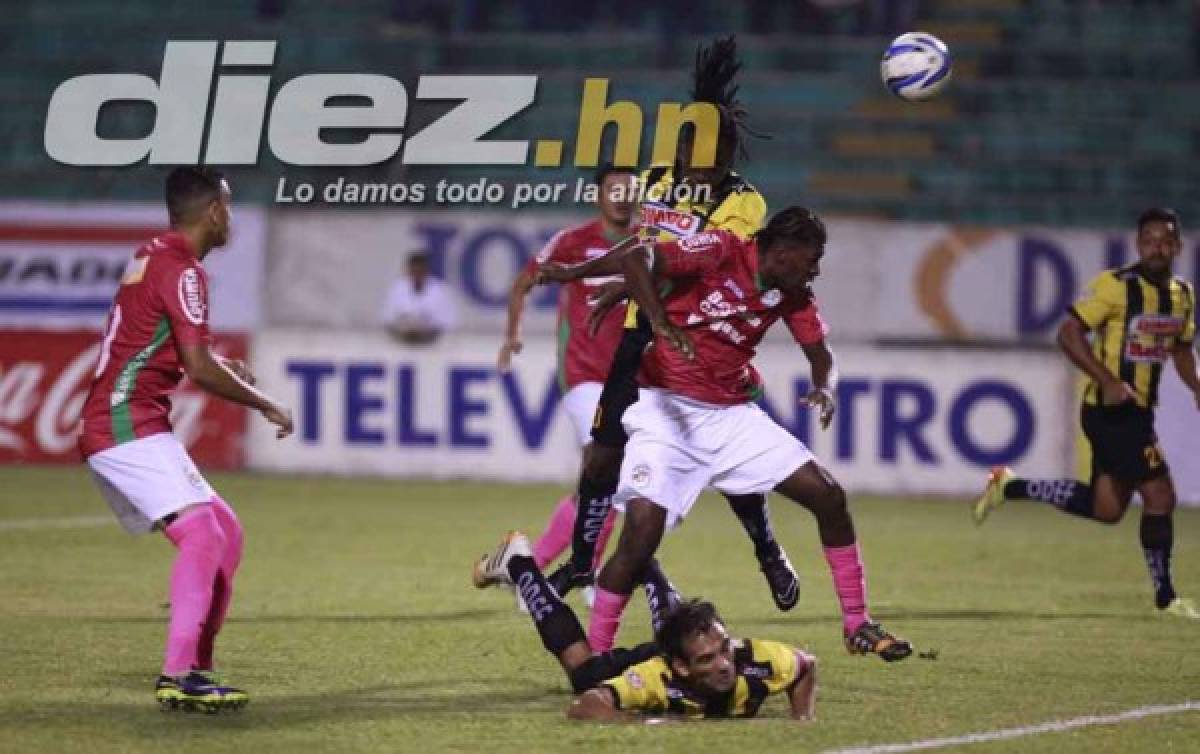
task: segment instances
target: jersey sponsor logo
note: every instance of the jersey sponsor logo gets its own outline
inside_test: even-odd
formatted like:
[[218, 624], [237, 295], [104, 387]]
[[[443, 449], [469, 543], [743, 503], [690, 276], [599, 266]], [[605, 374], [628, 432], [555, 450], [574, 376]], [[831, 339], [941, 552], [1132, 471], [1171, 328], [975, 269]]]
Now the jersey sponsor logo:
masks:
[[1176, 336], [1183, 332], [1184, 326], [1184, 319], [1167, 315], [1149, 314], [1135, 316], [1130, 323], [1129, 332], [1133, 334], [1162, 337], [1169, 337]]
[[1130, 362], [1143, 363], [1164, 363], [1170, 355], [1170, 350], [1165, 343], [1157, 341], [1148, 343], [1131, 340], [1127, 343], [1125, 351], [1125, 359]]
[[707, 251], [721, 244], [721, 238], [717, 233], [708, 232], [682, 239], [678, 243], [680, 248], [687, 252], [693, 253]]
[[206, 318], [207, 311], [198, 273], [195, 268], [188, 268], [179, 276], [178, 293], [181, 307], [187, 319], [195, 325], [202, 325]]
[[646, 488], [650, 481], [651, 477], [651, 470], [648, 464], [641, 463], [634, 466], [631, 472], [631, 483], [635, 488], [642, 489]]
[[657, 202], [649, 202], [642, 205], [642, 225], [678, 238], [687, 238], [693, 235], [699, 230], [701, 222], [700, 218], [688, 212], [681, 211]]

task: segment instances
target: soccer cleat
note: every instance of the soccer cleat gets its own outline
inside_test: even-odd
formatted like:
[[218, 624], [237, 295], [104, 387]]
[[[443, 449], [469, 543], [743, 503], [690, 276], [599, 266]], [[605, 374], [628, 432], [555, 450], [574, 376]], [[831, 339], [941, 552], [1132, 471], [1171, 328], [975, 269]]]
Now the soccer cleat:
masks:
[[796, 573], [786, 554], [780, 551], [778, 555], [760, 560], [760, 568], [766, 580], [774, 602], [780, 611], [788, 611], [795, 607], [798, 601], [799, 593], [799, 581]]
[[473, 570], [473, 582], [476, 588], [482, 589], [495, 585], [511, 586], [513, 582], [508, 572], [508, 563], [513, 556], [523, 556], [532, 557], [532, 549], [526, 536], [518, 531], [514, 530], [507, 533], [495, 552], [490, 555], [485, 554], [475, 564]]
[[547, 581], [559, 596], [563, 599], [572, 589], [590, 587], [594, 586], [594, 574], [590, 572], [577, 572], [569, 560], [547, 577]]
[[846, 636], [845, 641], [847, 649], [851, 654], [877, 654], [887, 662], [895, 662], [906, 658], [912, 654], [913, 650], [911, 643], [906, 640], [893, 636], [876, 623], [864, 622], [854, 633]]
[[249, 702], [248, 695], [243, 690], [222, 684], [212, 672], [193, 671], [187, 675], [178, 677], [160, 676], [155, 687], [156, 698], [162, 711], [204, 712], [210, 714], [215, 714], [224, 710], [239, 710]]
[[1188, 598], [1176, 597], [1165, 607], [1160, 609], [1163, 614], [1170, 615], [1186, 619], [1200, 621], [1200, 610], [1192, 599]]
[[997, 466], [992, 469], [988, 482], [982, 495], [974, 504], [972, 510], [974, 520], [977, 525], [982, 524], [993, 511], [1005, 503], [1004, 487], [1015, 475], [1009, 467]]

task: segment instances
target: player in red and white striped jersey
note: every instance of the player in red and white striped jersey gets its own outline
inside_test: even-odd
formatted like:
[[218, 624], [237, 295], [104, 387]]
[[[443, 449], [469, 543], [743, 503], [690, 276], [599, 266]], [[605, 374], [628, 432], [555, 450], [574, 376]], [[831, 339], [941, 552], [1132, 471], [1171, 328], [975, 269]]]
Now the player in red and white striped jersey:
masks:
[[124, 527], [133, 534], [160, 529], [179, 550], [170, 579], [171, 612], [163, 671], [156, 686], [156, 696], [163, 707], [214, 710], [241, 707], [248, 699], [244, 691], [218, 683], [213, 674], [213, 646], [231, 600], [233, 579], [242, 555], [242, 529], [235, 514], [202, 477], [182, 445], [170, 431], [170, 395], [185, 375], [208, 392], [256, 410], [277, 427], [280, 439], [293, 432], [289, 409], [253, 387], [254, 379], [244, 363], [225, 359], [212, 352], [204, 256], [228, 240], [230, 220], [230, 191], [224, 179], [212, 169], [184, 167], [173, 170], [166, 181], [166, 201], [172, 230], [150, 240], [135, 253], [126, 270], [108, 318], [100, 361], [83, 407], [80, 449], [101, 491]]

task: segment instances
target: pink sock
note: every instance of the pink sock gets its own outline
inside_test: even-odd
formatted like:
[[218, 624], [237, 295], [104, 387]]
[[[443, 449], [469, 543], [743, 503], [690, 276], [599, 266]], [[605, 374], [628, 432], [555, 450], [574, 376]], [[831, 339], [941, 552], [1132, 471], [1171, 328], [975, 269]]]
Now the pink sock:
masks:
[[825, 557], [830, 568], [835, 588], [842, 610], [844, 628], [847, 634], [853, 633], [865, 622], [870, 620], [866, 607], [866, 588], [864, 570], [858, 543], [845, 546], [824, 548]]
[[595, 601], [591, 612], [587, 637], [591, 650], [598, 653], [611, 650], [614, 645], [622, 614], [630, 599], [630, 595], [620, 595], [596, 586]]
[[185, 514], [166, 527], [163, 533], [179, 550], [172, 569], [170, 584], [171, 611], [163, 671], [163, 675], [178, 676], [190, 672], [196, 664], [198, 647], [202, 630], [212, 604], [214, 583], [227, 546], [226, 538], [210, 505], [204, 505]]
[[603, 558], [607, 543], [614, 529], [617, 516], [617, 511], [611, 508], [607, 517], [597, 538], [592, 566], [593, 572], [598, 572], [603, 562]]
[[543, 569], [559, 557], [566, 549], [572, 540], [574, 526], [577, 513], [576, 495], [570, 494], [559, 500], [545, 530], [533, 546], [533, 554], [535, 562], [539, 569]]
[[233, 580], [241, 561], [244, 543], [243, 531], [237, 516], [228, 504], [218, 496], [214, 496], [210, 506], [226, 538], [226, 547], [213, 586], [213, 596], [210, 609], [205, 621], [198, 645], [196, 664], [197, 669], [206, 670], [214, 669], [213, 657], [215, 640], [223, 625], [233, 593]]

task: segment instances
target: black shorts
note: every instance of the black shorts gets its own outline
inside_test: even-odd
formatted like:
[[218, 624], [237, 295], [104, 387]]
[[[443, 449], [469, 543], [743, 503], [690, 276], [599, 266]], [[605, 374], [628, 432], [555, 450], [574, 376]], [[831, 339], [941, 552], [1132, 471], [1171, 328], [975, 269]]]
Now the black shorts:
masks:
[[637, 315], [636, 327], [626, 329], [617, 348], [596, 409], [591, 434], [596, 443], [614, 448], [623, 448], [628, 439], [622, 424], [623, 415], [626, 409], [638, 400], [637, 376], [644, 351], [653, 339], [653, 333], [648, 319], [639, 311]]
[[1105, 473], [1122, 482], [1136, 484], [1167, 475], [1169, 470], [1158, 443], [1154, 427], [1154, 414], [1152, 409], [1143, 408], [1133, 403], [1126, 403], [1116, 406], [1084, 405], [1082, 409], [1082, 427], [1092, 450], [1092, 480]]

